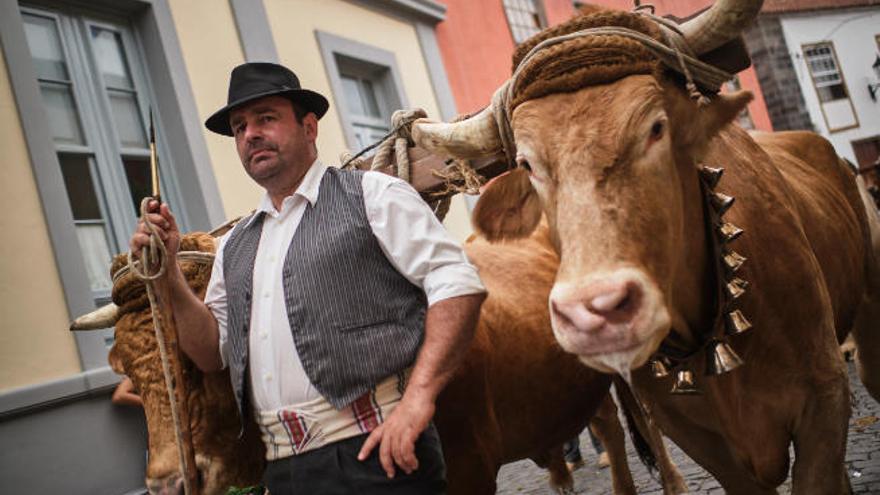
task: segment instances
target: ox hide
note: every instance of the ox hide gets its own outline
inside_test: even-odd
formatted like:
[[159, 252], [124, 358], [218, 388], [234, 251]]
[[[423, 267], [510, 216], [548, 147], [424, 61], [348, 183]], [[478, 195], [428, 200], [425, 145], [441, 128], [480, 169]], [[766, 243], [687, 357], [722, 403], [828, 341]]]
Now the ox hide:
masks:
[[[530, 238], [497, 246], [474, 237], [464, 246], [471, 260], [477, 265], [490, 294], [484, 304], [474, 342], [463, 365], [438, 400], [436, 420], [448, 468], [449, 494], [494, 493], [496, 476], [501, 464], [528, 457], [551, 470], [551, 483], [559, 489], [571, 488], [572, 481], [562, 459], [561, 443], [577, 435], [602, 404], [594, 428], [611, 456], [614, 493], [636, 493], [626, 461], [623, 433], [613, 401], [608, 394], [610, 377], [581, 366], [575, 357], [563, 352], [552, 336], [546, 303], [558, 262], [544, 228]], [[147, 470], [147, 483], [153, 493], [172, 489], [179, 480], [177, 455], [167, 395], [143, 285], [127, 274], [114, 285], [113, 299], [120, 308], [111, 362], [115, 370], [129, 376], [143, 397], [149, 433], [150, 459]], [[263, 467], [264, 450], [255, 425], [250, 420], [242, 438], [238, 439], [239, 423], [227, 373], [202, 373], [186, 357], [183, 361], [198, 466], [205, 494], [223, 494], [227, 487], [258, 484]], [[665, 493], [685, 493], [684, 481], [669, 460], [656, 429], [648, 438], [661, 447], [653, 449], [665, 483]], [[211, 265], [181, 261], [184, 273], [194, 292], [203, 298]], [[205, 234], [190, 234], [183, 237], [182, 250], [214, 251], [214, 239]], [[126, 263], [122, 254], [113, 263], [113, 273]]]
[[[530, 163], [535, 179], [527, 181], [549, 218], [562, 260], [550, 304], [562, 308], [576, 297], [599, 298], [601, 285], [631, 287], [608, 308], [621, 313], [635, 333], [626, 336], [636, 347], [621, 358], [613, 346], [593, 347], [586, 336], [599, 335], [564, 323], [571, 313], [554, 317], [554, 332], [564, 347], [591, 366], [609, 370], [617, 361], [634, 368], [634, 387], [666, 434], [716, 477], [730, 493], [770, 493], [788, 477], [789, 443], [794, 442], [797, 455], [793, 473], [795, 493], [845, 491], [848, 485], [843, 464], [849, 403], [847, 376], [836, 346], [855, 325], [859, 310], [876, 315], [876, 285], [866, 291], [868, 281], [877, 281], [864, 210], [854, 184], [825, 140], [805, 133], [762, 136], [755, 142], [739, 129], [725, 125], [747, 101], [734, 95], [697, 114], [684, 94], [667, 82], [659, 87], [651, 76], [633, 76], [607, 85], [526, 102], [515, 112], [513, 125], [518, 144], [536, 159]], [[714, 259], [706, 241], [697, 170], [699, 162], [726, 167], [720, 189], [738, 199], [725, 218], [747, 232], [732, 246], [749, 261], [737, 275], [752, 284], [739, 305], [755, 326], [748, 334], [731, 337], [731, 346], [746, 364], [730, 374], [698, 380], [703, 396], [670, 396], [671, 377], [656, 381], [642, 365], [673, 328], [677, 340], [697, 352], [691, 361], [694, 373], [701, 374], [706, 357], [698, 347], [716, 316]], [[585, 110], [596, 100], [620, 115], [664, 115], [660, 135], [648, 123], [647, 144], [657, 143], [651, 153], [636, 150], [645, 145], [619, 125], [625, 118]], [[878, 337], [863, 316], [855, 334], [861, 352], [859, 367], [866, 385], [878, 398], [876, 385]], [[488, 202], [476, 220], [484, 229], [495, 229], [499, 216]], [[632, 95], [661, 94], [656, 111], [646, 111]], [[561, 117], [576, 124], [554, 137], [545, 123]], [[694, 127], [708, 131], [705, 137], [687, 131], [696, 114], [704, 118]], [[585, 304], [589, 315], [603, 314], [598, 299]], [[614, 169], [575, 168], [579, 163], [614, 164]], [[643, 301], [643, 306], [623, 307], [621, 302]], [[667, 177], [645, 177], [661, 169]], [[633, 150], [615, 147], [630, 142]], [[487, 192], [483, 200], [498, 199]], [[593, 134], [587, 127], [606, 130]]]
[[[485, 190], [474, 213], [476, 229], [491, 239], [508, 241], [528, 234], [545, 214], [560, 263], [549, 300], [553, 330], [561, 346], [593, 368], [631, 373], [635, 392], [661, 429], [733, 494], [770, 494], [789, 477], [789, 447], [794, 446], [793, 493], [846, 493], [849, 489], [844, 460], [850, 404], [847, 373], [837, 345], [852, 331], [857, 345], [860, 377], [874, 398], [880, 398], [880, 283], [869, 221], [853, 177], [825, 139], [807, 131], [750, 136], [731, 122], [752, 98], [748, 92], [700, 96], [685, 91], [683, 78], [660, 64], [650, 50], [615, 50], [634, 43], [609, 38], [572, 38], [535, 55], [536, 63], [521, 72], [517, 86], [509, 108], [518, 169], [496, 180]], [[416, 121], [412, 132], [416, 143], [438, 153], [466, 159], [470, 154], [498, 152], [502, 142], [494, 107], [453, 125]], [[761, 0], [721, 1], [698, 20], [702, 46], [712, 47], [735, 35], [760, 8]], [[517, 49], [521, 57], [547, 36], [600, 26], [626, 26], [659, 40], [654, 20], [632, 14], [604, 13], [577, 19], [531, 39]], [[662, 348], [667, 357], [675, 353], [679, 372], [692, 371], [702, 394], [670, 395], [676, 373], [656, 380], [646, 362]], [[716, 338], [727, 342], [745, 363], [729, 373], [706, 377], [708, 352]], [[746, 231], [739, 238], [737, 229], [707, 221], [708, 215], [722, 208], [704, 198], [704, 187], [737, 199], [713, 198], [724, 208], [723, 221]], [[752, 322], [751, 330], [724, 325], [726, 313], [738, 308]], [[718, 256], [733, 249], [748, 260], [741, 267], [725, 268]], [[723, 176], [707, 187], [703, 166], [724, 168]], [[607, 54], [635, 60], [632, 70], [603, 58]], [[744, 293], [741, 284], [727, 285], [735, 276], [750, 283]], [[597, 68], [571, 61], [590, 60]]]
[[[169, 402], [145, 286], [129, 272], [113, 284], [113, 300], [119, 307], [115, 333], [115, 342], [108, 358], [114, 370], [129, 377], [143, 400], [148, 431], [149, 460], [146, 474], [147, 486], [151, 494], [179, 488], [179, 461]], [[243, 436], [239, 438], [240, 422], [227, 371], [203, 373], [186, 357], [180, 363], [175, 352], [168, 352], [172, 366], [183, 366], [193, 441], [203, 495], [224, 494], [230, 486], [249, 486], [258, 484], [263, 473], [265, 451], [255, 423], [249, 419]], [[200, 298], [204, 298], [211, 271], [211, 264], [181, 260], [181, 268], [191, 288]], [[182, 236], [181, 251], [215, 252], [215, 239], [208, 234], [196, 233]], [[115, 273], [127, 264], [127, 256], [123, 254], [115, 257], [110, 273]]]

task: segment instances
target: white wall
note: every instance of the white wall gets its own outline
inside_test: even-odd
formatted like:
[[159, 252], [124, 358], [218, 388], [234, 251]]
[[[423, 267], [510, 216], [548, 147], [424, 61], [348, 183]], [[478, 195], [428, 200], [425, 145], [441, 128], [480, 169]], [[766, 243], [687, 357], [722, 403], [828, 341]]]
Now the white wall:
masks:
[[[791, 14], [781, 17], [781, 23], [787, 46], [800, 82], [801, 90], [816, 131], [831, 141], [839, 154], [856, 163], [851, 141], [880, 135], [880, 101], [871, 101], [867, 87], [869, 80], [874, 83], [878, 82], [871, 67], [878, 53], [875, 37], [880, 34], [880, 6], [865, 8]], [[834, 132], [829, 132], [820, 104], [804, 59], [802, 46], [822, 41], [832, 41], [840, 67], [858, 120], [858, 127]]]

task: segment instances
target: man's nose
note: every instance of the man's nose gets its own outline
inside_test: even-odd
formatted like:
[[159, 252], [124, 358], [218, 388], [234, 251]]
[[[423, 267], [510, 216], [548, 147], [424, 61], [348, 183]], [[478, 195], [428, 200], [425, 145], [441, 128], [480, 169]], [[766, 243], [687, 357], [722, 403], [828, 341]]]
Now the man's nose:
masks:
[[249, 143], [259, 142], [263, 139], [263, 135], [260, 128], [257, 126], [248, 125], [245, 129], [245, 140]]

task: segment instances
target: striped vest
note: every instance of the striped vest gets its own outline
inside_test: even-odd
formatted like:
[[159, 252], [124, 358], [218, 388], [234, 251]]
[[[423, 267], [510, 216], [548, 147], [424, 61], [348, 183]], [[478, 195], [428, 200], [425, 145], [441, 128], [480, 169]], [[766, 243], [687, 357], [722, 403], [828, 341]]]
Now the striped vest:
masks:
[[[308, 378], [331, 405], [340, 409], [386, 378], [412, 365], [423, 339], [426, 302], [424, 292], [399, 273], [385, 256], [369, 225], [364, 204], [361, 172], [328, 167], [321, 181], [318, 198], [314, 206], [309, 203], [287, 251], [282, 271], [285, 304], [294, 342]], [[248, 337], [250, 324], [254, 265], [262, 229], [263, 213], [259, 212], [252, 223], [248, 217], [239, 222], [224, 246], [223, 268], [227, 291], [229, 355], [227, 359], [233, 388], [242, 418], [248, 413]]]

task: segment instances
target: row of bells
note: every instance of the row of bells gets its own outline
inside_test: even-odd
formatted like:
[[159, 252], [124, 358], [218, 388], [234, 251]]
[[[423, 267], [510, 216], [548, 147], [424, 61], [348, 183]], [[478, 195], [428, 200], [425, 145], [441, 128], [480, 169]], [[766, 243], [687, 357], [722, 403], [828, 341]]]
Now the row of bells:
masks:
[[[714, 214], [713, 222], [716, 226], [716, 237], [721, 246], [721, 261], [727, 279], [724, 284], [722, 308], [729, 309], [730, 303], [740, 298], [745, 292], [748, 286], [748, 282], [734, 275], [746, 261], [745, 257], [728, 248], [728, 244], [739, 237], [743, 233], [742, 229], [721, 219], [734, 203], [733, 197], [714, 191], [723, 173], [723, 168], [704, 167], [700, 168], [700, 178], [704, 185], [708, 201]], [[744, 364], [742, 360], [726, 342], [717, 338], [710, 340], [706, 346], [706, 376], [716, 376], [729, 372]], [[675, 372], [675, 380], [670, 393], [690, 395], [701, 393], [695, 382], [693, 371], [683, 368]], [[725, 334], [734, 335], [747, 331], [752, 325], [738, 308], [725, 313]], [[652, 373], [657, 379], [669, 376], [676, 363], [665, 357], [657, 357], [651, 361]]]

